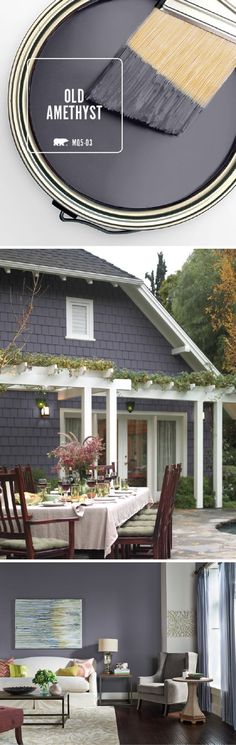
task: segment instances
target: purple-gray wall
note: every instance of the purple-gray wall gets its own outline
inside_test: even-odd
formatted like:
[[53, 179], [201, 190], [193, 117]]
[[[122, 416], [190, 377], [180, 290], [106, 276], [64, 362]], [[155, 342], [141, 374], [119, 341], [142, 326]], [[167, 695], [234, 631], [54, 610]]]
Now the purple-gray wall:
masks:
[[[85, 280], [69, 279], [64, 283], [59, 277], [52, 277], [48, 275], [43, 278], [40, 294], [36, 297], [28, 331], [25, 335], [25, 351], [53, 354], [64, 354], [70, 356], [110, 359], [118, 365], [132, 370], [162, 371], [173, 375], [190, 369], [181, 357], [171, 355], [171, 346], [120, 288], [115, 288], [107, 283], [95, 282], [90, 287]], [[16, 320], [25, 305], [27, 296], [27, 288], [32, 282], [30, 273], [13, 271], [9, 276], [2, 271], [0, 275], [0, 346], [5, 346], [12, 338], [16, 328]], [[71, 297], [94, 299], [94, 330], [95, 342], [66, 339], [66, 296]]]
[[[102, 357], [110, 359], [121, 367], [137, 370], [160, 371], [174, 375], [189, 368], [181, 357], [171, 355], [171, 346], [120, 288], [115, 288], [107, 283], [94, 282], [91, 286], [83, 280], [72, 279], [62, 282], [60, 278], [47, 275], [43, 279], [40, 293], [35, 300], [35, 304], [29, 327], [25, 336], [25, 351], [77, 356]], [[0, 394], [0, 464], [9, 466], [19, 462], [29, 461], [33, 467], [40, 467], [49, 475], [51, 471], [51, 465], [46, 454], [58, 444], [59, 420], [59, 406], [54, 395], [47, 396], [51, 411], [50, 420], [40, 420], [39, 413], [35, 401], [38, 393], [12, 392]], [[31, 274], [13, 270], [10, 275], [1, 270], [0, 275], [0, 347], [5, 346], [11, 340], [16, 329], [16, 320], [26, 303], [27, 294], [31, 281]], [[66, 339], [66, 296], [94, 298], [94, 322], [95, 342], [88, 342]], [[136, 410], [159, 411], [188, 411], [188, 472], [190, 476], [193, 472], [193, 410], [191, 405], [183, 403], [144, 400], [136, 403]], [[209, 473], [209, 450], [212, 446], [210, 425], [205, 422], [205, 473]], [[62, 402], [61, 407], [79, 408], [79, 401], [74, 400], [67, 403]], [[125, 400], [118, 400], [118, 410], [125, 409]], [[96, 407], [102, 406], [102, 402], [96, 401]]]
[[[119, 642], [119, 652], [113, 656], [113, 662], [128, 661], [135, 678], [139, 675], [148, 675], [155, 671], [156, 657], [161, 648], [161, 607], [160, 584], [160, 565], [151, 563], [127, 564], [101, 563], [56, 563], [12, 564], [3, 563], [0, 567], [1, 600], [0, 619], [0, 658], [47, 654], [59, 656], [59, 649], [49, 650], [39, 648], [35, 650], [14, 648], [14, 599], [80, 598], [83, 602], [83, 649], [61, 650], [63, 656], [95, 657], [98, 662], [98, 670], [102, 670], [102, 655], [98, 653], [97, 646], [99, 637], [117, 638]], [[121, 691], [121, 681], [119, 685]]]
[[[40, 417], [36, 403], [37, 393], [13, 391], [0, 394], [0, 465], [13, 466], [17, 463], [22, 463], [30, 462], [32, 467], [42, 469], [48, 476], [52, 475], [52, 469], [53, 461], [48, 459], [47, 453], [59, 444], [59, 435], [60, 427], [59, 414], [60, 408], [80, 409], [80, 399], [74, 399], [58, 404], [55, 394], [47, 394], [47, 400], [50, 406], [50, 418], [45, 420]], [[135, 411], [160, 412], [187, 412], [188, 416], [188, 476], [193, 474], [193, 405], [185, 402], [175, 402], [159, 400], [155, 401], [146, 399], [135, 402]], [[206, 418], [204, 424], [204, 475], [210, 475], [212, 468], [212, 440], [211, 411], [207, 406], [205, 410]], [[104, 400], [96, 398], [95, 405], [96, 409], [104, 410]], [[126, 412], [125, 399], [118, 399], [118, 410]]]

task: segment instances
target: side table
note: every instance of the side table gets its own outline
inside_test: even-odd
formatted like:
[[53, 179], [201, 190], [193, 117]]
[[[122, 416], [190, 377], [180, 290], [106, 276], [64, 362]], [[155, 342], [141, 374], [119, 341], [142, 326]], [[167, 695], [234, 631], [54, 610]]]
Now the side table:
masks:
[[123, 673], [115, 674], [103, 672], [98, 675], [99, 683], [99, 705], [103, 704], [102, 703], [102, 689], [103, 681], [108, 680], [110, 680], [115, 681], [113, 680], [127, 679], [129, 684], [128, 695], [128, 701], [130, 705], [132, 705], [133, 695], [133, 676], [131, 673], [127, 674]]
[[206, 717], [200, 708], [197, 695], [197, 686], [201, 684], [212, 682], [213, 679], [208, 678], [204, 677], [198, 679], [178, 677], [173, 679], [177, 682], [186, 683], [188, 687], [188, 698], [186, 704], [184, 708], [180, 713], [180, 722], [188, 721], [194, 724], [198, 722], [204, 723], [206, 721]]

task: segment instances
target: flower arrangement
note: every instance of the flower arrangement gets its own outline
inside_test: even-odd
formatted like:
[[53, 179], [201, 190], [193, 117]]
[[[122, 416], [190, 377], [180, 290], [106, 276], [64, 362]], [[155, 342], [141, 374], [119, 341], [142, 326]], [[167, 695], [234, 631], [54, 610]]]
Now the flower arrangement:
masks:
[[55, 674], [50, 670], [44, 669], [39, 669], [36, 673], [33, 679], [33, 683], [35, 683], [40, 686], [40, 687], [45, 694], [49, 691], [48, 690], [49, 683], [57, 683], [57, 679]]
[[92, 436], [88, 437], [81, 443], [73, 433], [65, 434], [64, 435], [66, 442], [52, 451], [47, 455], [57, 458], [58, 462], [55, 468], [57, 472], [64, 468], [67, 473], [73, 472], [79, 472], [80, 478], [85, 478], [87, 470], [91, 468], [95, 465], [97, 460], [103, 449], [103, 444], [101, 438]]

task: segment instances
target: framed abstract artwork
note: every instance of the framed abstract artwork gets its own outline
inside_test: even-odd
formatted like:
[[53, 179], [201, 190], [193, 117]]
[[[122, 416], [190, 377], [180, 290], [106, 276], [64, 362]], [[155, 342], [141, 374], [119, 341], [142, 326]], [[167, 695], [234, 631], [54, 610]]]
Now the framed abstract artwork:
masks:
[[82, 600], [78, 599], [15, 599], [15, 648], [43, 648], [41, 649], [51, 648], [69, 649], [82, 647]]

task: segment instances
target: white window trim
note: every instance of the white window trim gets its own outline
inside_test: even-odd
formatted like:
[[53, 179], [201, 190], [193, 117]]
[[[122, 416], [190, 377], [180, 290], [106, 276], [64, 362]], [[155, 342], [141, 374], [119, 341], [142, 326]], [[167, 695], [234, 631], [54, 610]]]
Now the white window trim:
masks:
[[[94, 319], [93, 300], [91, 299], [78, 298], [66, 297], [66, 339], [73, 339], [91, 341], [95, 341], [94, 334]], [[87, 314], [88, 334], [82, 334], [77, 335], [72, 332], [72, 314], [71, 310], [72, 308], [72, 304], [74, 304], [86, 306], [87, 310]]]

